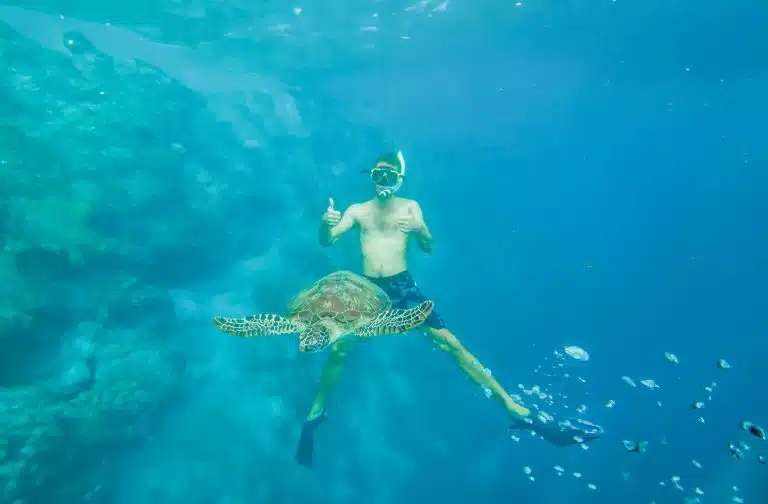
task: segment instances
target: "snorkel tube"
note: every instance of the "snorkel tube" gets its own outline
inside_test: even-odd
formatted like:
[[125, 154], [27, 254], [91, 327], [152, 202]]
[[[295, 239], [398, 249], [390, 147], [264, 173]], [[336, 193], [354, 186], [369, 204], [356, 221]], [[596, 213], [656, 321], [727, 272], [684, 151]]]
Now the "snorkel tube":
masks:
[[396, 154], [399, 172], [396, 184], [393, 186], [386, 186], [376, 185], [376, 189], [377, 195], [381, 198], [390, 197], [400, 189], [405, 175], [406, 163], [402, 151], [398, 150]]

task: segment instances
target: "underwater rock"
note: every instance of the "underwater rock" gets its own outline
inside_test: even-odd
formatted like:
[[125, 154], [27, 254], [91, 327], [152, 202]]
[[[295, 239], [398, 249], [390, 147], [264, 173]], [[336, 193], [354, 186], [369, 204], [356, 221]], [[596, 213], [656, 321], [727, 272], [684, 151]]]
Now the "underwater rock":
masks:
[[37, 246], [33, 246], [21, 250], [16, 253], [14, 257], [15, 266], [18, 273], [28, 278], [35, 278], [39, 281], [43, 280], [54, 281], [72, 281], [78, 278], [82, 275], [83, 269], [82, 265], [74, 263], [69, 255], [59, 250], [54, 250]]
[[[0, 44], [4, 79], [0, 80], [0, 191], [8, 195], [0, 204], [3, 245], [0, 266], [0, 355], [21, 355], [10, 351], [20, 335], [29, 336], [24, 367], [4, 366], [0, 372], [0, 502], [49, 502], [51, 495], [63, 496], [60, 502], [80, 502], [87, 492], [76, 493], [90, 477], [95, 483], [121, 453], [119, 449], [145, 439], [150, 426], [184, 384], [183, 362], [170, 351], [168, 341], [176, 319], [166, 289], [216, 278], [233, 258], [270, 250], [277, 236], [294, 251], [286, 268], [306, 267], [306, 236], [292, 236], [280, 209], [299, 208], [307, 193], [285, 198], [282, 190], [298, 182], [315, 191], [315, 167], [301, 140], [292, 141], [289, 155], [254, 147], [246, 154], [227, 114], [240, 111], [237, 107], [226, 109], [146, 61], [116, 58], [78, 31], [66, 32], [62, 38], [66, 52], [49, 50], [0, 22]], [[286, 121], [263, 114], [274, 109], [273, 95], [261, 91], [236, 97], [251, 104], [247, 131], [253, 138], [268, 139], [265, 128], [279, 130]], [[293, 480], [275, 478], [274, 486], [286, 485], [285, 494], [315, 493], [309, 484], [297, 490]], [[286, 395], [285, 384], [296, 380], [296, 372], [282, 359], [277, 367], [289, 375], [280, 381], [280, 394]], [[307, 269], [328, 265], [326, 254], [315, 252]], [[266, 208], [273, 208], [267, 224], [261, 221]], [[262, 376], [264, 368], [254, 366], [254, 376]], [[227, 452], [216, 437], [209, 442]], [[291, 109], [293, 120], [306, 120]], [[274, 441], [270, 432], [263, 443]], [[271, 200], [282, 206], [262, 204]], [[253, 432], [251, 423], [242, 431]]]
[[0, 470], [0, 501], [6, 502], [52, 491], [47, 485], [62, 471], [67, 471], [67, 460], [102, 443], [124, 443], [141, 437], [156, 416], [152, 413], [174, 392], [182, 375], [172, 357], [137, 331], [118, 333], [112, 330], [106, 340], [106, 334], [93, 334], [100, 341], [94, 345], [92, 353], [73, 363], [60, 374], [41, 383], [13, 389], [0, 388]]
[[173, 302], [170, 295], [167, 291], [158, 289], [154, 287], [137, 283], [123, 288], [120, 293], [116, 294], [107, 307], [105, 323], [111, 327], [130, 328], [146, 324], [149, 320], [160, 321], [166, 330], [172, 329], [176, 318]]
[[93, 52], [95, 48], [91, 42], [82, 33], [75, 31], [67, 31], [62, 36], [62, 42], [67, 49], [74, 54], [80, 55], [87, 52]]

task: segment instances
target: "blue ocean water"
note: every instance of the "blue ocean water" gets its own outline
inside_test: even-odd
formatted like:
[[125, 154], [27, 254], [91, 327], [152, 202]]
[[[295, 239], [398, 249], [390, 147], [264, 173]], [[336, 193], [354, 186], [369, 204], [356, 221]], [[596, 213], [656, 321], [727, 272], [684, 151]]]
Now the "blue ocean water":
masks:
[[[3, 0], [0, 4], [0, 244], [0, 503], [221, 503], [595, 503], [768, 502], [767, 442], [741, 429], [744, 420], [768, 427], [764, 337], [768, 331], [768, 230], [768, 148], [764, 142], [768, 109], [768, 6], [760, 2], [594, 0], [590, 2], [422, 0], [279, 4], [272, 2]], [[296, 337], [241, 340], [219, 333], [210, 317], [282, 311], [292, 295], [332, 270], [361, 270], [357, 237], [348, 236], [332, 249], [318, 245], [318, 226], [330, 196], [341, 209], [372, 195], [365, 171], [380, 153], [402, 148], [409, 168], [402, 195], [419, 201], [435, 239], [434, 255], [411, 251], [409, 268], [461, 341], [510, 393], [557, 415], [579, 414], [605, 427], [605, 436], [584, 446], [555, 447], [522, 431], [509, 432], [507, 416], [420, 333], [372, 340], [352, 353], [316, 441], [315, 465], [310, 471], [294, 462], [296, 443], [326, 356], [298, 353]], [[589, 361], [575, 360], [563, 352], [572, 344], [588, 351]], [[649, 442], [644, 453], [627, 452], [624, 440]], [[739, 445], [743, 460], [728, 453], [730, 444]]]

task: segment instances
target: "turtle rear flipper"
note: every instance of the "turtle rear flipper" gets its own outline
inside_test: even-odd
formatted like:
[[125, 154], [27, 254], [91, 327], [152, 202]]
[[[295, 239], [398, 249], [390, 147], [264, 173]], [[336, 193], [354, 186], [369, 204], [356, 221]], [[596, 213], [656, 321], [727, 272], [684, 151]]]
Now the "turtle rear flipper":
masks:
[[415, 307], [408, 309], [396, 309], [381, 312], [372, 320], [366, 324], [362, 325], [355, 330], [354, 335], [364, 337], [391, 334], [402, 334], [409, 330], [417, 327], [424, 322], [432, 311], [433, 307], [433, 302], [428, 300]]
[[213, 320], [215, 326], [222, 331], [230, 335], [246, 338], [258, 336], [277, 335], [291, 334], [298, 332], [297, 329], [291, 321], [281, 316], [272, 314], [259, 314], [251, 316], [239, 318], [221, 317], [214, 317]]

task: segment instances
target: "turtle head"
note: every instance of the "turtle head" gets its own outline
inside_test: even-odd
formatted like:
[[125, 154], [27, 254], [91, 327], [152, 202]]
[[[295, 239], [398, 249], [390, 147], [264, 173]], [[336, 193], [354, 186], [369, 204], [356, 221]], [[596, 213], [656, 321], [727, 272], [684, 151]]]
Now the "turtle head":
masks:
[[319, 324], [315, 324], [307, 327], [300, 335], [299, 352], [318, 352], [323, 350], [330, 345], [330, 335], [327, 328]]

